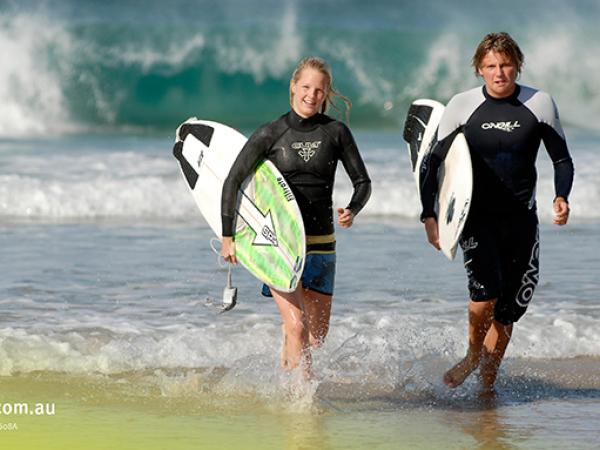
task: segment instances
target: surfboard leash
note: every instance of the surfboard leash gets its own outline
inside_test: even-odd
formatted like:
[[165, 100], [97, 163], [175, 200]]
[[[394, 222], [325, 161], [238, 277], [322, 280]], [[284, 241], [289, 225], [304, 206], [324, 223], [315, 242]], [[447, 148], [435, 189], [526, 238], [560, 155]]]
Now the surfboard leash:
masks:
[[[226, 285], [223, 290], [222, 302], [219, 313], [223, 313], [232, 309], [236, 306], [237, 302], [237, 287], [232, 286], [232, 264], [228, 263], [228, 269], [227, 280]], [[220, 240], [217, 238], [211, 238], [210, 242], [210, 246], [214, 253], [217, 254], [217, 263], [221, 268], [225, 266], [221, 262], [222, 258], [219, 252], [216, 247], [216, 242], [220, 243]]]

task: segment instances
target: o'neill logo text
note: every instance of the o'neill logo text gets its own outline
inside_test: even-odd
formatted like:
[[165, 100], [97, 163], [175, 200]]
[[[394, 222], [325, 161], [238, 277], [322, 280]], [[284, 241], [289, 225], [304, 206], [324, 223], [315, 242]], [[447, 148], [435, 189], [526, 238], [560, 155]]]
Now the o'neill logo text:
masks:
[[532, 297], [539, 278], [539, 242], [537, 239], [533, 247], [528, 267], [521, 281], [521, 286], [517, 294], [516, 299], [517, 304], [522, 307], [527, 307]]
[[298, 155], [302, 157], [307, 163], [315, 153], [315, 149], [319, 148], [321, 141], [315, 141], [313, 142], [295, 142], [291, 144], [291, 147], [296, 150], [299, 150]]
[[518, 121], [504, 121], [500, 122], [489, 122], [481, 124], [481, 128], [485, 130], [495, 129], [507, 132], [512, 132], [516, 128], [520, 128], [520, 125]]

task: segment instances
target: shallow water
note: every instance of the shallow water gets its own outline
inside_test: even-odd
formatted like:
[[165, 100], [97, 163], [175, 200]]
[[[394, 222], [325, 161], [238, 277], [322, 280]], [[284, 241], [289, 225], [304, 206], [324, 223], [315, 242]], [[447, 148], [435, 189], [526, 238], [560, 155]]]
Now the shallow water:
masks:
[[[452, 263], [428, 246], [420, 223], [414, 186], [398, 135], [386, 132], [358, 132], [357, 137], [375, 184], [371, 202], [350, 230], [338, 230], [338, 264], [331, 330], [323, 348], [314, 351], [315, 379], [308, 385], [279, 371], [280, 321], [272, 301], [259, 296], [259, 284], [241, 267], [232, 271], [239, 293], [236, 309], [220, 315], [217, 307], [227, 274], [210, 248], [212, 232], [197, 213], [170, 153], [170, 142], [162, 139], [107, 136], [89, 140], [82, 136], [26, 141], [6, 140], [1, 143], [0, 240], [2, 259], [0, 286], [0, 402], [53, 402], [57, 413], [48, 417], [4, 415], [0, 422], [18, 424], [18, 430], [2, 431], [1, 440], [18, 448], [82, 448], [170, 448], [176, 441], [178, 448], [384, 448], [593, 448], [599, 408], [600, 372], [600, 282], [597, 277], [600, 232], [592, 204], [598, 192], [592, 135], [575, 138], [576, 168], [581, 160], [572, 200], [573, 222], [562, 228], [549, 225], [549, 163], [540, 156], [541, 278], [529, 311], [517, 325], [499, 376], [497, 400], [479, 400], [475, 376], [453, 392], [442, 384], [440, 375], [466, 352], [466, 279], [459, 255]], [[335, 204], [347, 201], [350, 186], [340, 172]]]
[[[466, 349], [466, 293], [462, 266], [425, 247], [422, 227], [393, 220], [366, 218], [350, 230], [338, 232], [339, 265], [331, 333], [323, 348], [314, 352], [315, 380], [308, 386], [278, 371], [279, 323], [273, 303], [259, 296], [258, 283], [241, 269], [234, 270], [234, 281], [240, 290], [239, 305], [221, 316], [205, 299], [219, 296], [226, 275], [209, 248], [210, 230], [202, 223], [136, 225], [129, 223], [14, 223], [2, 225], [0, 243], [9, 262], [3, 267], [0, 330], [1, 373], [0, 391], [3, 402], [55, 402], [57, 415], [50, 417], [3, 416], [2, 421], [19, 425], [18, 431], [4, 432], [0, 437], [23, 448], [50, 437], [56, 448], [85, 441], [92, 448], [124, 441], [133, 448], [161, 448], [175, 441], [183, 448], [315, 448], [589, 448], [597, 430], [600, 390], [597, 325], [600, 315], [595, 295], [600, 289], [593, 264], [596, 250], [584, 244], [597, 241], [599, 232], [595, 226], [581, 224], [563, 229], [542, 225], [542, 282], [530, 310], [517, 326], [498, 380], [498, 399], [486, 402], [477, 397], [475, 378], [453, 392], [444, 387], [439, 377]], [[577, 248], [578, 258], [570, 258], [567, 271], [562, 256], [568, 248]]]

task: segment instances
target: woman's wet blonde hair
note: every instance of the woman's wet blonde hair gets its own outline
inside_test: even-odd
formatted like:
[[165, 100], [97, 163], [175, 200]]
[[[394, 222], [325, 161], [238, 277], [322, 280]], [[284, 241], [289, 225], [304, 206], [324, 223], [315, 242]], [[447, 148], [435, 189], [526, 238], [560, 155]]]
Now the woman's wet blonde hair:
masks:
[[[293, 98], [292, 85], [296, 84], [300, 77], [303, 70], [307, 68], [311, 68], [316, 70], [325, 75], [327, 81], [326, 96], [321, 108], [321, 113], [325, 113], [330, 106], [336, 110], [343, 113], [345, 112], [346, 120], [348, 121], [352, 105], [351, 101], [345, 96], [338, 92], [333, 86], [333, 77], [331, 69], [328, 63], [320, 57], [311, 56], [303, 59], [299, 62], [294, 71], [290, 80], [290, 106], [293, 102]], [[344, 103], [344, 111], [334, 102], [335, 97], [339, 99]]]

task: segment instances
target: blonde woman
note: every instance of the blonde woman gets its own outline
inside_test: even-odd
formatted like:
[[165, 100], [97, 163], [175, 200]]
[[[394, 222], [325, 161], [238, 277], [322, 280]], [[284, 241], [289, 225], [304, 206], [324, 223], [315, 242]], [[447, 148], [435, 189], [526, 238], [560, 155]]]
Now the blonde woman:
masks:
[[337, 164], [341, 161], [354, 186], [353, 195], [346, 207], [337, 209], [337, 222], [343, 229], [352, 226], [355, 216], [364, 206], [370, 197], [371, 183], [364, 163], [349, 128], [343, 123], [324, 114], [336, 97], [341, 99], [348, 113], [351, 107], [349, 100], [334, 89], [331, 71], [325, 60], [315, 57], [307, 57], [298, 64], [290, 81], [290, 98], [291, 110], [277, 119], [261, 127], [250, 137], [234, 164], [224, 185], [222, 195], [222, 242], [221, 255], [229, 262], [236, 264], [234, 233], [236, 194], [242, 182], [262, 159], [269, 159], [281, 171], [296, 196], [303, 218], [306, 233], [307, 257], [301, 281], [294, 292], [286, 293], [264, 286], [262, 295], [273, 296], [281, 315], [284, 340], [281, 355], [281, 365], [287, 371], [302, 365], [306, 375], [310, 375], [311, 360], [310, 347], [321, 345], [328, 333], [334, 285], [336, 257], [332, 195]]

